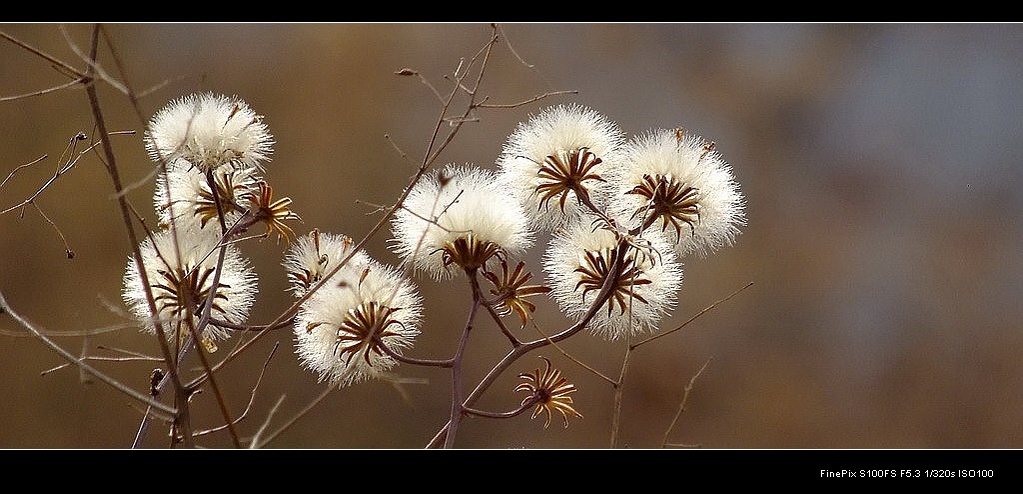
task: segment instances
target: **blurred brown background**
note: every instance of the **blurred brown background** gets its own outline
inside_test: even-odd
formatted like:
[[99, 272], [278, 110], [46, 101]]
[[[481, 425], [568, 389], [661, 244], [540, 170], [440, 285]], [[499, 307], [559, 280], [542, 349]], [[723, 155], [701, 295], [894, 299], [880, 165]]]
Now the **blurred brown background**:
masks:
[[[1023, 446], [1023, 358], [1021, 238], [1023, 131], [1023, 26], [1008, 24], [505, 24], [479, 94], [494, 103], [517, 103], [547, 91], [578, 90], [513, 109], [479, 111], [440, 160], [491, 165], [515, 124], [548, 103], [580, 102], [614, 119], [629, 133], [680, 125], [713, 141], [732, 166], [748, 202], [748, 224], [734, 246], [705, 259], [689, 258], [679, 308], [664, 326], [670, 328], [750, 282], [756, 284], [677, 333], [635, 352], [625, 381], [619, 446], [658, 448], [690, 379], [710, 358], [669, 441], [713, 448], [1017, 448]], [[491, 32], [487, 24], [380, 24], [115, 24], [107, 26], [125, 73], [118, 72], [107, 49], [99, 58], [108, 72], [140, 92], [157, 87], [140, 100], [146, 118], [170, 99], [199, 90], [239, 95], [264, 116], [278, 143], [266, 174], [277, 194], [290, 196], [305, 222], [294, 226], [301, 235], [313, 227], [361, 238], [378, 218], [370, 205], [393, 202], [412, 171], [384, 135], [418, 162], [440, 109], [437, 99], [418, 79], [393, 75], [398, 68], [414, 68], [446, 94], [445, 75], [483, 46]], [[58, 235], [34, 209], [0, 215], [0, 291], [18, 312], [50, 331], [85, 331], [124, 323], [119, 287], [130, 247], [100, 160], [90, 154], [37, 198], [37, 204], [65, 235], [76, 256], [68, 261]], [[45, 371], [64, 363], [55, 353], [0, 315], [0, 448], [129, 448], [141, 416], [131, 401], [102, 383], [83, 384], [76, 370]], [[419, 448], [446, 422], [450, 385], [447, 371], [400, 366], [398, 375], [423, 381], [397, 389], [381, 381], [335, 391], [273, 443], [274, 448]], [[24, 200], [49, 177], [72, 135], [93, 130], [85, 91], [76, 89], [0, 103], [0, 175], [47, 155], [0, 187], [0, 210]], [[468, 448], [603, 448], [609, 446], [614, 392], [610, 386], [549, 349], [544, 351], [580, 389], [573, 397], [584, 418], [543, 430], [541, 421], [473, 419], [463, 423], [456, 445]], [[224, 371], [220, 380], [234, 415], [241, 413], [273, 343], [281, 343], [239, 432], [252, 436], [283, 395], [269, 429], [276, 429], [324, 389], [296, 360], [287, 330], [266, 338]], [[418, 280], [427, 301], [426, 324], [412, 355], [446, 358], [465, 315], [468, 287]], [[142, 125], [123, 96], [104, 85], [100, 94], [110, 129], [140, 132], [112, 138], [125, 182], [143, 181], [151, 166], [141, 143]], [[0, 98], [32, 92], [67, 81], [45, 62], [8, 41], [0, 43]], [[260, 296], [250, 322], [267, 322], [291, 303], [279, 261], [284, 245], [266, 241], [242, 246], [260, 273]], [[1, 30], [80, 68], [85, 66], [68, 43], [87, 49], [91, 25], [3, 24]], [[157, 355], [153, 340], [128, 328], [87, 337], [57, 337], [71, 351], [111, 357], [100, 345]], [[581, 334], [563, 348], [608, 375], [618, 376], [625, 346]], [[471, 340], [467, 377], [480, 376], [506, 347], [490, 325], [482, 325]], [[515, 375], [541, 364], [531, 355], [514, 367], [479, 405], [498, 412], [516, 406]], [[101, 369], [145, 392], [152, 362], [95, 362]], [[152, 220], [152, 181], [130, 191], [133, 204]], [[540, 301], [536, 318], [553, 331], [566, 323], [550, 301]], [[207, 392], [196, 405], [198, 427], [216, 425], [219, 417]], [[375, 258], [394, 263], [383, 231], [367, 247]], [[166, 447], [163, 428], [155, 428], [145, 446]], [[222, 432], [202, 441], [213, 448], [231, 445]]]

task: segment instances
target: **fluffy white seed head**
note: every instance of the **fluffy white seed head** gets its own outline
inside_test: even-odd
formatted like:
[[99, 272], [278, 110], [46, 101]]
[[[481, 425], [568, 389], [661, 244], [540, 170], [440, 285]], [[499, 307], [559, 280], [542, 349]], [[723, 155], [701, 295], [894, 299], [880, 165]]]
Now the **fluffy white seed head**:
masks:
[[152, 117], [148, 125], [145, 137], [146, 148], [152, 160], [170, 162], [180, 158], [187, 161], [203, 172], [216, 169], [222, 165], [251, 166], [261, 167], [262, 161], [269, 161], [274, 141], [260, 115], [253, 112], [245, 102], [238, 98], [209, 93], [186, 95], [167, 104]]
[[502, 255], [518, 256], [532, 244], [532, 233], [528, 228], [527, 219], [518, 202], [508, 196], [492, 171], [469, 165], [449, 165], [423, 177], [410, 192], [401, 210], [396, 213], [392, 221], [394, 251], [416, 268], [427, 273], [438, 280], [449, 278], [459, 271], [490, 260], [494, 248]]
[[282, 261], [290, 285], [290, 289], [296, 297], [302, 296], [340, 263], [351, 256], [345, 264], [364, 265], [369, 257], [362, 250], [353, 254], [353, 240], [345, 235], [326, 232], [322, 233], [315, 229], [307, 235], [299, 238], [290, 245]]
[[[194, 167], [185, 159], [178, 159], [167, 163], [166, 174], [158, 173], [154, 195], [154, 205], [161, 225], [166, 226], [172, 222], [190, 228], [204, 229], [212, 225], [216, 230], [220, 229], [216, 202], [205, 174], [197, 173]], [[227, 226], [237, 220], [249, 203], [248, 197], [257, 192], [258, 170], [253, 167], [234, 167], [227, 164], [217, 168], [213, 173], [216, 186], [220, 193], [221, 209], [224, 213]]]
[[[202, 231], [186, 228], [158, 232], [140, 244], [140, 252], [147, 276], [149, 289], [156, 301], [157, 317], [170, 340], [175, 334], [182, 338], [190, 334], [187, 324], [187, 314], [193, 313], [192, 324], [199, 323], [201, 308], [212, 290], [219, 253], [218, 244], [219, 235], [207, 229]], [[240, 325], [246, 320], [258, 290], [256, 273], [235, 246], [228, 246], [213, 300], [212, 318]], [[149, 308], [142, 279], [134, 258], [128, 260], [124, 276], [123, 299], [130, 311], [139, 321], [142, 329], [154, 334], [155, 326]], [[227, 338], [229, 331], [209, 324], [200, 336], [204, 340], [214, 341]], [[192, 307], [187, 306], [190, 299]]]
[[682, 257], [694, 252], [704, 256], [726, 245], [731, 245], [741, 226], [746, 224], [744, 200], [733, 177], [731, 168], [715, 150], [713, 145], [698, 136], [684, 133], [680, 130], [657, 129], [638, 136], [624, 146], [622, 163], [624, 164], [620, 188], [611, 206], [616, 215], [629, 220], [630, 227], [645, 226], [647, 230], [663, 231]]
[[395, 366], [398, 362], [385, 352], [373, 338], [378, 337], [387, 348], [400, 355], [404, 349], [411, 348], [418, 333], [422, 315], [422, 301], [414, 284], [402, 276], [396, 269], [365, 256], [348, 263], [327, 283], [314, 292], [301, 306], [296, 316], [294, 331], [298, 358], [304, 367], [318, 374], [320, 381], [341, 387], [370, 379]]
[[624, 135], [616, 123], [594, 110], [578, 105], [560, 105], [547, 108], [524, 123], [520, 123], [507, 140], [497, 161], [501, 179], [506, 185], [509, 193], [520, 202], [534, 227], [540, 231], [549, 231], [577, 220], [589, 209], [579, 204], [579, 193], [585, 194], [598, 207], [606, 206], [609, 194], [614, 191], [610, 178], [617, 161], [616, 152], [624, 140]]
[[[628, 247], [621, 281], [612, 290], [611, 296], [597, 311], [589, 324], [592, 333], [610, 340], [654, 330], [662, 318], [675, 307], [683, 276], [682, 266], [672, 248], [657, 231], [636, 240], [644, 248]], [[583, 221], [555, 233], [543, 259], [550, 294], [565, 314], [577, 322], [590, 310], [608, 274], [618, 245], [614, 234], [604, 229], [595, 230]]]

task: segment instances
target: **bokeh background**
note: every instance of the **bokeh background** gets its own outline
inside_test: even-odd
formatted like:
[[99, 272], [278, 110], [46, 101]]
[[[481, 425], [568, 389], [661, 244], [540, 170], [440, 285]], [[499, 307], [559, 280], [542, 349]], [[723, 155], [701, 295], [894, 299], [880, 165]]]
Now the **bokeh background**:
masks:
[[[439, 160], [491, 166], [513, 126], [546, 105], [578, 101], [609, 116], [631, 135], [656, 127], [683, 127], [714, 142], [737, 176], [747, 203], [748, 223], [734, 245], [704, 259], [689, 257], [679, 307], [663, 326], [673, 327], [750, 282], [755, 284], [679, 331], [633, 353], [624, 383], [618, 447], [659, 448], [691, 379], [707, 361], [668, 442], [712, 448], [1023, 448], [1023, 327], [1020, 213], [1023, 209], [1023, 26], [1011, 24], [607, 24], [505, 23], [479, 93], [493, 103], [518, 103], [548, 91], [578, 91], [509, 109], [479, 110]], [[316, 228], [362, 238], [379, 217], [373, 206], [395, 200], [425, 149], [441, 105], [420, 80], [393, 73], [411, 67], [446, 94], [450, 74], [484, 45], [492, 31], [487, 23], [270, 24], [111, 24], [106, 27], [121, 70], [106, 47], [99, 58], [107, 73], [138, 91], [144, 119], [169, 100], [199, 90], [239, 95], [263, 116], [278, 143], [266, 174], [277, 194], [290, 196], [305, 222], [294, 226], [300, 234]], [[57, 232], [32, 208], [0, 215], [0, 291], [18, 312], [50, 332], [73, 353], [110, 357], [115, 348], [156, 355], [155, 341], [126, 326], [119, 290], [130, 247], [102, 163], [91, 153], [35, 199], [77, 255], [69, 261]], [[0, 448], [129, 448], [141, 416], [133, 402], [100, 382], [84, 382], [63, 360], [4, 315], [0, 320]], [[268, 446], [276, 448], [421, 448], [446, 421], [451, 385], [446, 370], [400, 366], [403, 387], [375, 381], [333, 392]], [[0, 209], [16, 206], [51, 176], [72, 135], [93, 130], [86, 93], [80, 88], [0, 102], [0, 176], [45, 155], [41, 162], [18, 172], [0, 188]], [[550, 349], [542, 351], [577, 385], [576, 406], [585, 418], [544, 430], [540, 419], [466, 420], [456, 445], [465, 448], [608, 448], [615, 392], [607, 383]], [[274, 343], [279, 344], [239, 432], [249, 438], [267, 419], [274, 430], [312, 402], [325, 388], [295, 360], [289, 331], [269, 335], [225, 369], [220, 380], [233, 414], [241, 414]], [[104, 85], [99, 92], [110, 130], [135, 130], [137, 134], [112, 137], [131, 202], [152, 222], [151, 166], [141, 143], [142, 123], [123, 95]], [[426, 324], [412, 355], [448, 357], [465, 316], [468, 287], [419, 279], [427, 303]], [[0, 98], [31, 93], [68, 80], [40, 58], [7, 41], [0, 41]], [[2, 31], [81, 69], [92, 25], [2, 24]], [[291, 303], [279, 261], [285, 245], [268, 240], [242, 246], [260, 274], [260, 296], [250, 322], [267, 322]], [[582, 334], [562, 345], [568, 353], [610, 376], [619, 375], [626, 346]], [[473, 334], [466, 373], [477, 378], [504, 352], [506, 342], [487, 324]], [[515, 375], [542, 363], [531, 355], [514, 367], [479, 405], [503, 411], [518, 404]], [[95, 366], [145, 392], [153, 362], [95, 362]], [[552, 331], [567, 324], [550, 301], [540, 300], [536, 316], [541, 326]], [[197, 426], [215, 426], [219, 417], [208, 392], [196, 399]], [[385, 230], [368, 244], [369, 254], [393, 264]], [[167, 447], [164, 428], [155, 428], [144, 445]], [[202, 439], [207, 447], [231, 446], [222, 432]], [[82, 339], [71, 333], [117, 327]], [[529, 257], [539, 259], [542, 241]]]

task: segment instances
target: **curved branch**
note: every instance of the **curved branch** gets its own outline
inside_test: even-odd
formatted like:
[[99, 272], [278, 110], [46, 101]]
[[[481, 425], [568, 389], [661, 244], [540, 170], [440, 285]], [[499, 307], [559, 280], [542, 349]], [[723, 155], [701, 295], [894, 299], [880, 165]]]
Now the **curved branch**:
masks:
[[539, 400], [539, 398], [534, 396], [523, 401], [517, 409], [507, 412], [490, 412], [467, 407], [463, 407], [463, 413], [470, 415], [481, 416], [481, 417], [501, 419], [506, 418], [511, 418], [519, 415], [535, 405]]
[[144, 395], [103, 373], [61, 347], [44, 335], [42, 331], [12, 309], [0, 291], [0, 314], [8, 314], [41, 341], [72, 364], [87, 372], [95, 377], [143, 404], [173, 416], [178, 415], [178, 410]]
[[[514, 362], [526, 354], [534, 350], [565, 339], [584, 329], [612, 295], [622, 271], [624, 256], [627, 249], [623, 248], [625, 244], [624, 238], [619, 244], [618, 255], [613, 259], [608, 271], [615, 275], [606, 277], [601, 288], [590, 307], [580, 320], [570, 327], [554, 336], [533, 341], [511, 349], [491, 370], [468, 396], [467, 396], [461, 407], [471, 407], [508, 367]], [[451, 423], [449, 420], [426, 446], [434, 449], [447, 440]]]
[[[84, 75], [86, 90], [97, 129], [103, 137], [102, 146], [108, 173], [112, 180], [123, 221], [127, 230], [135, 263], [145, 290], [147, 304], [151, 314], [158, 314], [158, 312], [148, 279], [141, 255], [139, 244], [131, 219], [130, 211], [125, 197], [121, 194], [122, 186], [113, 150], [109, 140], [104, 118], [100, 106], [97, 91], [91, 73], [91, 65], [88, 74]], [[169, 373], [174, 384], [178, 402], [187, 404], [187, 397], [176, 368], [173, 353], [170, 351], [162, 325], [154, 316], [153, 322], [163, 356], [168, 365]], [[90, 56], [94, 61], [97, 55], [99, 27], [98, 23], [93, 30]], [[188, 415], [188, 407], [186, 406], [176, 411], [175, 419], [184, 422], [187, 429]], [[190, 434], [185, 434], [186, 445], [192, 446], [192, 442]]]

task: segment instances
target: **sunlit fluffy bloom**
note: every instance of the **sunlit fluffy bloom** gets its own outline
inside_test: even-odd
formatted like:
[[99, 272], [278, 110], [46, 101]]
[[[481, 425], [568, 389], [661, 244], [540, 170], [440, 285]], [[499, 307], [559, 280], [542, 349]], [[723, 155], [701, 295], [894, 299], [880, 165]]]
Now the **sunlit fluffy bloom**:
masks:
[[674, 130], [658, 129], [646, 133], [630, 141], [623, 149], [624, 172], [621, 181], [621, 187], [612, 206], [619, 216], [629, 219], [631, 228], [640, 227], [664, 232], [679, 254], [685, 256], [695, 251], [703, 257], [725, 245], [731, 245], [741, 226], [745, 225], [744, 202], [730, 167], [714, 149], [714, 144], [694, 135], [684, 133], [681, 129]]
[[410, 192], [401, 210], [396, 213], [392, 221], [393, 245], [395, 252], [421, 270], [439, 280], [449, 278], [457, 271], [481, 268], [494, 257], [517, 256], [532, 244], [532, 239], [523, 210], [516, 202], [506, 200], [506, 191], [501, 188], [494, 172], [469, 165], [460, 166], [449, 165], [442, 170], [435, 171], [423, 177]]
[[[150, 289], [155, 300], [160, 323], [169, 338], [176, 334], [182, 339], [191, 334], [187, 324], [187, 313], [192, 312], [192, 325], [197, 323], [213, 286], [219, 254], [218, 242], [219, 234], [207, 230], [199, 231], [187, 228], [159, 231], [139, 245]], [[248, 315], [257, 293], [257, 275], [235, 246], [228, 246], [213, 300], [211, 318], [235, 324], [243, 323]], [[130, 311], [140, 322], [142, 328], [151, 333], [155, 331], [141, 277], [134, 258], [130, 258], [124, 276], [123, 298]], [[209, 324], [200, 336], [207, 345], [227, 337], [229, 331]], [[185, 303], [191, 299], [191, 308]]]
[[[180, 225], [192, 226], [197, 225], [201, 229], [212, 223], [216, 230], [220, 230], [216, 200], [205, 174], [196, 173], [191, 164], [183, 159], [178, 159], [167, 163], [167, 174], [159, 173], [154, 197], [154, 203], [161, 225], [169, 225], [172, 221]], [[258, 190], [257, 183], [258, 177], [256, 168], [237, 168], [225, 165], [214, 170], [213, 175], [226, 223], [229, 227], [245, 211]]]
[[214, 170], [224, 165], [261, 167], [261, 162], [269, 160], [274, 141], [260, 115], [253, 112], [245, 102], [238, 98], [209, 93], [186, 95], [167, 104], [152, 117], [146, 131], [145, 144], [152, 160], [170, 162], [180, 158], [186, 160], [203, 172]]
[[345, 264], [360, 265], [367, 263], [368, 257], [362, 250], [352, 254], [353, 240], [345, 235], [326, 232], [322, 233], [315, 229], [307, 235], [299, 238], [289, 246], [282, 262], [293, 293], [297, 297], [302, 296], [340, 263], [351, 255], [351, 259]]
[[616, 162], [615, 153], [625, 138], [616, 123], [591, 109], [576, 105], [548, 107], [524, 123], [519, 124], [507, 140], [497, 161], [501, 178], [508, 185], [508, 190], [523, 206], [533, 225], [540, 231], [552, 231], [557, 227], [575, 220], [589, 208], [579, 205], [580, 197], [587, 198], [599, 208], [604, 206], [612, 189], [608, 176]]
[[581, 414], [576, 411], [573, 406], [573, 399], [569, 394], [576, 392], [576, 387], [565, 378], [561, 376], [560, 370], [553, 368], [549, 359], [541, 356], [545, 363], [545, 370], [536, 369], [531, 373], [520, 373], [518, 377], [524, 381], [515, 387], [515, 391], [526, 391], [530, 395], [523, 399], [522, 404], [536, 403], [531, 418], [538, 416], [541, 412], [545, 412], [546, 416], [544, 426], [545, 430], [550, 426], [555, 410], [561, 413], [566, 429], [569, 424], [569, 416], [582, 418]]
[[414, 284], [405, 278], [395, 269], [366, 257], [362, 257], [345, 264], [331, 280], [319, 288], [301, 305], [295, 320], [296, 351], [302, 365], [318, 374], [320, 380], [342, 387], [375, 377], [398, 364], [381, 345], [400, 355], [404, 349], [410, 348], [419, 332], [422, 308], [421, 299]]
[[[682, 281], [682, 266], [675, 253], [659, 232], [650, 232], [626, 247], [622, 276], [613, 288], [610, 296], [595, 314], [589, 325], [591, 332], [611, 340], [652, 330], [665, 315], [674, 308]], [[551, 295], [565, 314], [577, 321], [589, 310], [609, 273], [618, 248], [615, 234], [605, 229], [594, 229], [584, 222], [555, 233], [543, 260]]]

